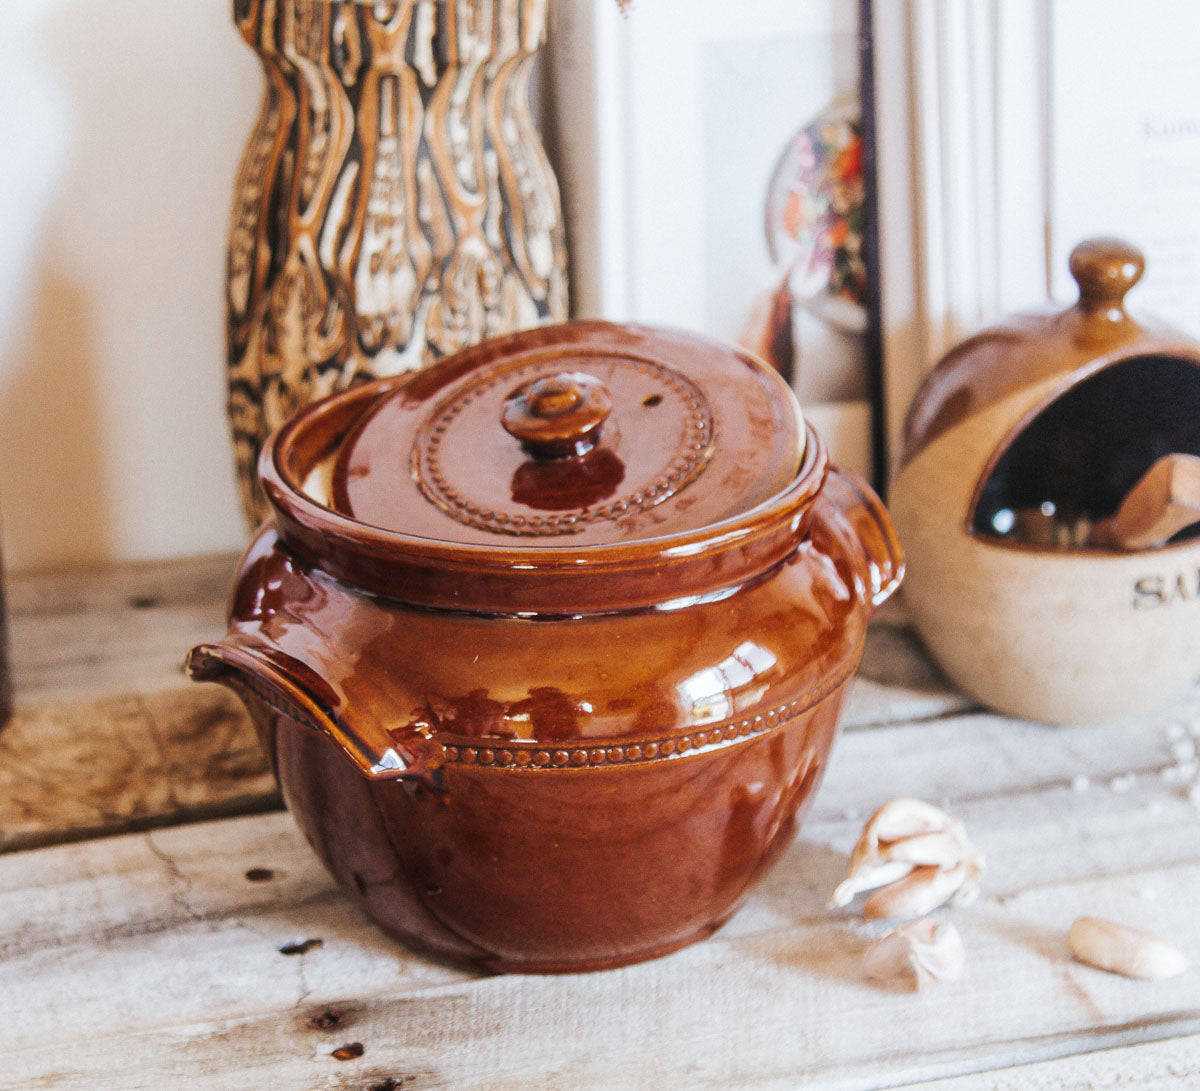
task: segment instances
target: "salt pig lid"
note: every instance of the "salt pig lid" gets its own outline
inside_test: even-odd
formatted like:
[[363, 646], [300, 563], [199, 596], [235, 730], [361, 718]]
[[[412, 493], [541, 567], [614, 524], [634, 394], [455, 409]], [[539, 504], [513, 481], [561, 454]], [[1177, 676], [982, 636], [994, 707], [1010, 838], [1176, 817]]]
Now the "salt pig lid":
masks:
[[1070, 253], [1069, 268], [1080, 292], [1076, 303], [1067, 309], [1009, 316], [955, 346], [927, 377], [909, 409], [903, 436], [901, 466], [907, 465], [928, 444], [965, 419], [997, 403], [1017, 391], [1060, 375], [1068, 385], [1118, 360], [1135, 355], [1179, 355], [1195, 360], [1200, 347], [1194, 339], [1150, 317], [1130, 315], [1124, 298], [1142, 277], [1146, 264], [1144, 254], [1131, 243], [1116, 237], [1095, 237], [1079, 243]]
[[806, 528], [807, 507], [823, 483], [827, 462], [820, 440], [806, 428], [792, 392], [773, 370], [741, 350], [690, 333], [590, 321], [540, 327], [483, 343], [410, 376], [369, 384], [318, 404], [285, 426], [264, 448], [259, 471], [285, 541], [303, 556], [341, 578], [416, 604], [519, 612], [564, 612], [660, 604], [664, 596], [702, 594], [786, 557]]

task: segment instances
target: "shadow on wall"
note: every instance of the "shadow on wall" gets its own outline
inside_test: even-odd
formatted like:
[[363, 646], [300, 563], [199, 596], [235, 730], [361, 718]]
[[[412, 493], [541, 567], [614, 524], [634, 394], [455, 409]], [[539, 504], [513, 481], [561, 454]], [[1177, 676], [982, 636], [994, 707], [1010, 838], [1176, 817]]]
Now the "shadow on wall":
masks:
[[12, 0], [17, 16], [1, 52], [0, 90], [5, 102], [18, 104], [0, 124], [7, 165], [0, 166], [0, 192], [10, 172], [20, 184], [9, 207], [0, 208], [0, 508], [8, 567], [27, 570], [71, 563], [167, 556], [238, 548], [243, 539], [224, 412], [223, 279], [225, 236], [234, 171], [262, 95], [260, 70], [230, 23], [229, 3], [165, 4], [158, 0]]
[[10, 567], [36, 567], [59, 560], [53, 543], [62, 538], [107, 547], [106, 486], [95, 451], [100, 441], [87, 291], [57, 268], [47, 249], [55, 205], [67, 167], [72, 129], [71, 109], [42, 44], [42, 23], [63, 1], [18, 0], [6, 15], [6, 34], [0, 52], [0, 85], [10, 106], [0, 124], [5, 155], [0, 158], [0, 191], [7, 197], [0, 209], [0, 505]]
[[0, 504], [6, 538], [16, 544], [12, 552], [29, 569], [73, 559], [58, 543], [76, 542], [100, 554], [110, 548], [109, 495], [99, 451], [103, 443], [94, 383], [97, 377], [87, 291], [79, 284], [41, 268], [32, 279], [32, 299], [14, 366], [5, 366], [3, 391], [0, 397], [0, 434], [3, 438], [4, 481]]

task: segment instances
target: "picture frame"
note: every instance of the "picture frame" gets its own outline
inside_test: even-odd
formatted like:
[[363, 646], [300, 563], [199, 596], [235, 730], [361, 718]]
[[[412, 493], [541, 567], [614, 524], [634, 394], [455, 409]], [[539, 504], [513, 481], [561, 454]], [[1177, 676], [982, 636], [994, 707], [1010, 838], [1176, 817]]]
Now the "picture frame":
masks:
[[[871, 431], [882, 418], [877, 358], [870, 359], [871, 293], [864, 291], [843, 308], [831, 290], [801, 294], [825, 272], [862, 256], [848, 249], [810, 261], [811, 230], [801, 241], [778, 231], [772, 242], [769, 193], [805, 200], [811, 224], [817, 209], [832, 218], [852, 205], [836, 205], [823, 181], [858, 154], [862, 114], [862, 0], [831, 0], [823, 5], [764, 0], [731, 16], [722, 0], [656, 0], [619, 9], [616, 3], [557, 5], [546, 74], [548, 139], [562, 190], [570, 253], [573, 314], [683, 327], [759, 348], [750, 336], [756, 310], [787, 293], [784, 318], [802, 374], [792, 381], [804, 410], [840, 463], [872, 477], [879, 448]], [[867, 245], [868, 197], [854, 190], [859, 203], [842, 218], [854, 224], [854, 247]], [[809, 160], [799, 169], [794, 147], [806, 140]]]

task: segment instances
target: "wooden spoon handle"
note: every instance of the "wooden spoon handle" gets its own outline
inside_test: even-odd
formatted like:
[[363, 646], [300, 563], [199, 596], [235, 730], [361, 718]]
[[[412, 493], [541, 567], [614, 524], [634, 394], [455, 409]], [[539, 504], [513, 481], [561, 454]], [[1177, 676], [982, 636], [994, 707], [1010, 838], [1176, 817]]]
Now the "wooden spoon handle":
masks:
[[1183, 529], [1200, 521], [1200, 457], [1175, 452], [1157, 460], [1128, 493], [1114, 514], [1096, 524], [1089, 539], [1089, 545], [1134, 551], [1159, 547]]

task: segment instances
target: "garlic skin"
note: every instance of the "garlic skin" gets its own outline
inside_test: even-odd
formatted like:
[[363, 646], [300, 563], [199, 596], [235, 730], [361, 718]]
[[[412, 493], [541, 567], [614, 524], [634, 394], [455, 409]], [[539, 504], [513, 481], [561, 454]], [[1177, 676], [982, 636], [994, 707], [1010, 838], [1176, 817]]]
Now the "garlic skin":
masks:
[[963, 824], [935, 806], [913, 798], [901, 797], [884, 804], [868, 821], [853, 850], [847, 876], [834, 891], [829, 902], [830, 909], [847, 906], [862, 891], [878, 890], [863, 907], [866, 919], [909, 919], [919, 917], [947, 902], [964, 903], [974, 899], [985, 864], [984, 858], [966, 836]]
[[1190, 962], [1186, 955], [1173, 945], [1148, 933], [1098, 918], [1084, 916], [1077, 919], [1068, 933], [1067, 942], [1071, 953], [1079, 960], [1095, 967], [1129, 977], [1144, 980], [1159, 980], [1178, 975], [1188, 969]]
[[944, 980], [955, 980], [962, 975], [965, 963], [965, 952], [960, 934], [951, 923], [936, 924], [926, 917], [893, 930], [867, 947], [862, 955], [862, 968], [867, 977], [883, 981], [908, 979], [914, 990], [919, 991]]
[[976, 888], [963, 889], [967, 879], [967, 866], [960, 864], [948, 869], [929, 866], [916, 867], [905, 877], [878, 890], [863, 906], [863, 918], [869, 920], [915, 919], [923, 916], [947, 902], [962, 902], [975, 895]]

